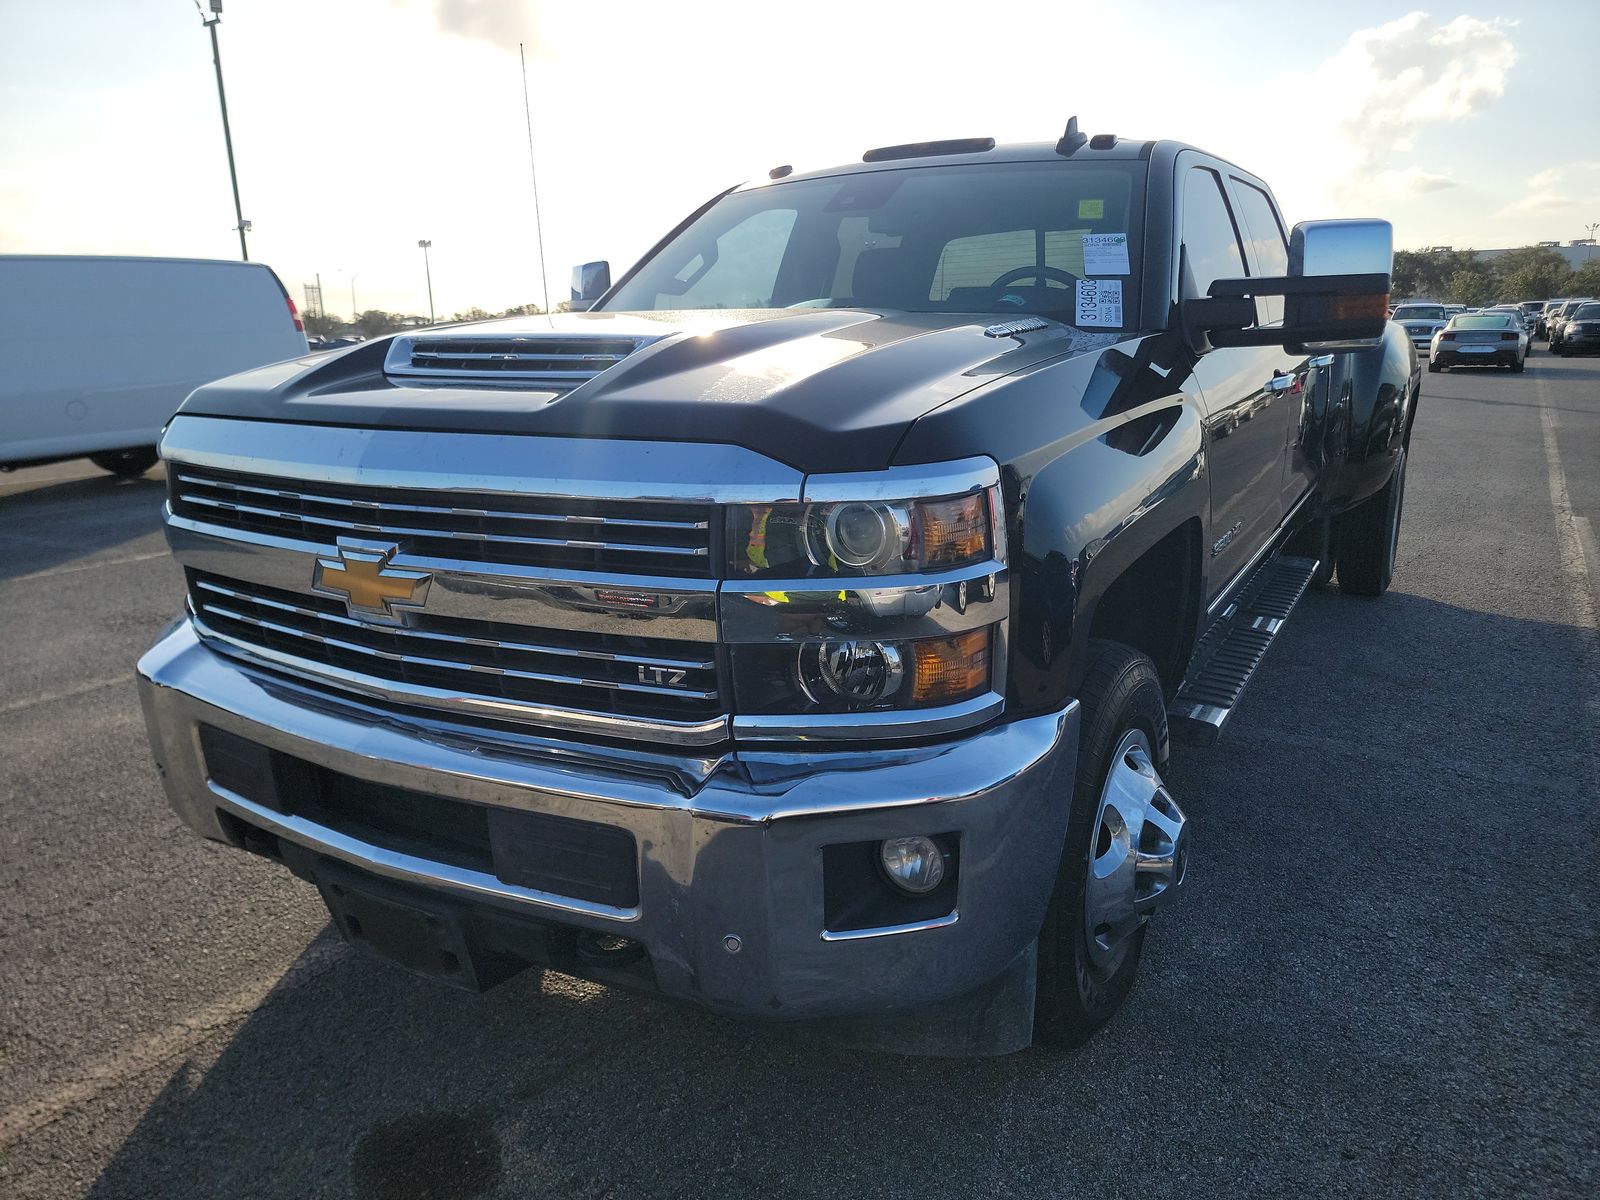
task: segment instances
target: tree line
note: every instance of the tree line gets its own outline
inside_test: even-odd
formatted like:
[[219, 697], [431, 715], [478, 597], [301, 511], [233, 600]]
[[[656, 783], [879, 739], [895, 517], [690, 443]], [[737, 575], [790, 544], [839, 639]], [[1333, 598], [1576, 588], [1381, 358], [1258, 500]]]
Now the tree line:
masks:
[[[428, 324], [421, 316], [370, 309], [358, 314], [353, 323], [356, 330], [364, 337], [368, 338]], [[546, 311], [539, 305], [531, 303], [512, 307], [499, 312], [491, 312], [476, 306], [454, 313], [439, 324], [453, 324], [510, 317], [541, 315]], [[314, 336], [336, 336], [344, 332], [350, 323], [334, 315], [309, 312], [302, 316], [306, 332]], [[553, 310], [558, 313], [570, 311], [570, 303], [562, 300]]]
[[1490, 260], [1479, 260], [1471, 250], [1397, 251], [1394, 256], [1391, 293], [1395, 298], [1425, 298], [1477, 307], [1499, 302], [1548, 299], [1570, 296], [1600, 296], [1600, 252], [1574, 271], [1560, 253], [1550, 247], [1530, 246], [1509, 251]]

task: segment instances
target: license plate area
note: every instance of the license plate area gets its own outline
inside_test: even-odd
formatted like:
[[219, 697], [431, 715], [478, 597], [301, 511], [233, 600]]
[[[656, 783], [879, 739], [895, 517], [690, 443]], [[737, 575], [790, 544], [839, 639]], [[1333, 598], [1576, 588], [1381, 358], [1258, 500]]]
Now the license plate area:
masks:
[[464, 917], [447, 902], [342, 869], [328, 862], [315, 867], [314, 878], [336, 927], [349, 944], [413, 972], [468, 991], [482, 991], [519, 970], [523, 964], [475, 952]]

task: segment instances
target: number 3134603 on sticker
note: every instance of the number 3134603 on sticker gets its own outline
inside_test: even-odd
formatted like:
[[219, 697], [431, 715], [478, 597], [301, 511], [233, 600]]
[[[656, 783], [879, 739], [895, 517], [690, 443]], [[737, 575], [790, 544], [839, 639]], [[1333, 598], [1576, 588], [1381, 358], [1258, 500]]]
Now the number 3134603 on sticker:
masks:
[[1076, 284], [1076, 318], [1074, 323], [1080, 327], [1119, 327], [1123, 324], [1122, 301], [1122, 284], [1120, 280], [1079, 279]]

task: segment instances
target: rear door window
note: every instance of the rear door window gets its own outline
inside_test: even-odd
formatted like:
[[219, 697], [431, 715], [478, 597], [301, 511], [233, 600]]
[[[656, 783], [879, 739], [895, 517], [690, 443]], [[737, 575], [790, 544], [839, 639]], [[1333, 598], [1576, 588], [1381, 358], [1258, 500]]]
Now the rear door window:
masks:
[[[1282, 277], [1288, 275], [1288, 249], [1282, 226], [1271, 200], [1265, 192], [1243, 180], [1233, 177], [1241, 229], [1247, 243], [1256, 275], [1270, 277]], [[1258, 324], [1281, 324], [1285, 302], [1281, 296], [1267, 296], [1256, 299]]]
[[1191, 167], [1185, 181], [1182, 226], [1182, 243], [1194, 290], [1192, 298], [1205, 297], [1212, 281], [1239, 278], [1247, 274], [1241, 244], [1217, 174], [1209, 168]]

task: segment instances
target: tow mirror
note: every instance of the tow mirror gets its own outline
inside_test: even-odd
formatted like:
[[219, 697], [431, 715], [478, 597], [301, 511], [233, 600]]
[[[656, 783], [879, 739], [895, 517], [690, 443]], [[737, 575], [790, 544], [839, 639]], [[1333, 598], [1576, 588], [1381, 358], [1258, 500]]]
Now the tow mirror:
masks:
[[609, 261], [596, 261], [575, 266], [572, 271], [570, 290], [570, 306], [573, 311], [586, 311], [611, 287]]
[[[1196, 347], [1282, 344], [1294, 353], [1355, 349], [1381, 342], [1387, 317], [1393, 254], [1392, 225], [1381, 219], [1306, 221], [1295, 226], [1290, 237], [1288, 276], [1214, 280], [1205, 299], [1182, 301], [1180, 313], [1185, 333]], [[1255, 326], [1255, 297], [1284, 296], [1284, 319], [1280, 325]]]

